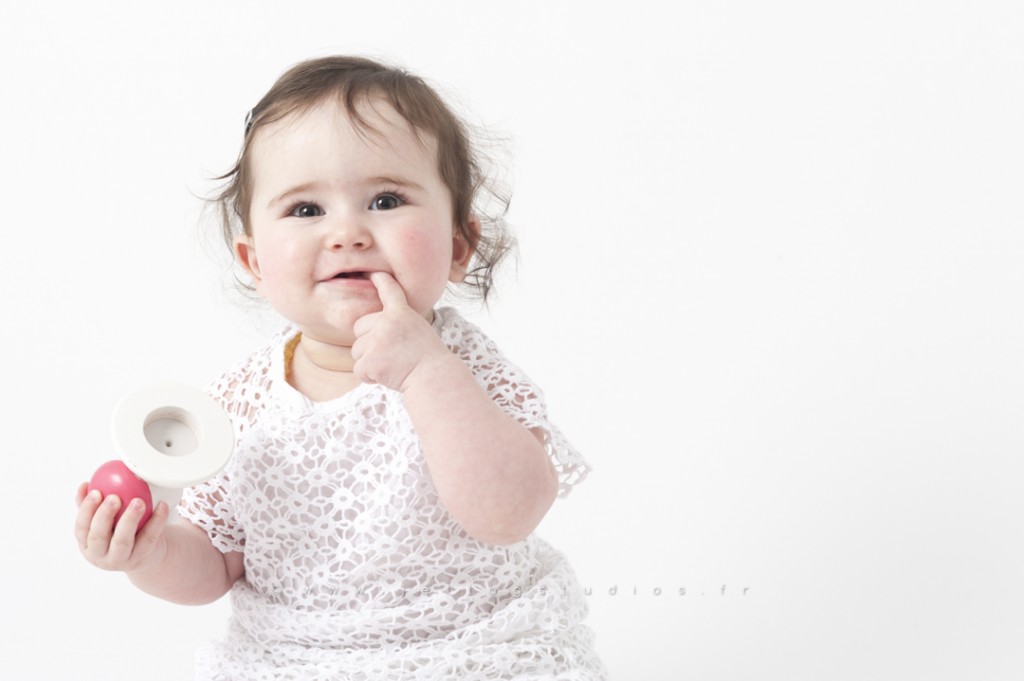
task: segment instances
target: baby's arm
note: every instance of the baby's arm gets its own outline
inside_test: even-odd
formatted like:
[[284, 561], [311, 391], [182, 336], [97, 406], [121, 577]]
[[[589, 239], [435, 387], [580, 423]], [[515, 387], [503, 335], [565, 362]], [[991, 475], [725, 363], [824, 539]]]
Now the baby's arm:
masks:
[[85, 482], [79, 487], [76, 499], [79, 509], [75, 527], [75, 535], [83, 555], [90, 563], [107, 570], [126, 572], [130, 580], [144, 592], [172, 602], [183, 604], [203, 604], [219, 599], [244, 572], [242, 554], [237, 552], [223, 554], [213, 546], [205, 532], [184, 520], [167, 526], [168, 506], [161, 501], [146, 525], [136, 536], [136, 529], [144, 509], [130, 505], [115, 526], [114, 518], [122, 503], [114, 494], [103, 499], [98, 491], [87, 492], [88, 486]]
[[558, 489], [557, 476], [542, 443], [543, 434], [525, 428], [506, 413], [488, 396], [465, 364], [457, 357], [449, 353], [422, 362], [412, 374], [403, 393], [406, 405], [423, 448], [433, 480], [446, 508], [469, 534], [480, 541], [495, 544], [510, 544], [526, 538], [538, 525], [553, 503]]
[[546, 453], [540, 434], [524, 427], [501, 409], [486, 393], [467, 366], [447, 349], [427, 322], [408, 306], [402, 289], [390, 276], [376, 272], [373, 277], [385, 310], [358, 320], [355, 330], [358, 338], [353, 348], [356, 374], [363, 380], [378, 382], [401, 391], [443, 505], [468, 534], [481, 541], [494, 544], [510, 544], [526, 538], [538, 525], [554, 501], [558, 488], [557, 474]]

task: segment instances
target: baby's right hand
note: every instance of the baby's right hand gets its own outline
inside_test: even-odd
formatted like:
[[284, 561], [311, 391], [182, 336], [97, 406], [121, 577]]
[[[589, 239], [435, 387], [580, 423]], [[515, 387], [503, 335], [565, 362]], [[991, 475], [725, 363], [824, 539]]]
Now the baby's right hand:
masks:
[[76, 501], [79, 508], [75, 526], [75, 538], [84, 557], [92, 564], [106, 570], [127, 572], [158, 564], [166, 553], [166, 542], [164, 533], [169, 511], [167, 504], [160, 501], [144, 528], [135, 534], [144, 511], [144, 502], [137, 499], [132, 501], [114, 527], [114, 519], [122, 502], [116, 495], [109, 495], [104, 499], [98, 490], [88, 491], [88, 483], [83, 483], [77, 490]]

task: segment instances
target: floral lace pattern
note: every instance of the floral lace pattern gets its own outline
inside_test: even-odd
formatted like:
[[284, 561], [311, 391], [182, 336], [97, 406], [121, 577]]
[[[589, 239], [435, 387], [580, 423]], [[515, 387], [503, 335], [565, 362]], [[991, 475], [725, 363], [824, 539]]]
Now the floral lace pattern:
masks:
[[[231, 415], [236, 431], [236, 452], [221, 476], [184, 492], [180, 516], [206, 531], [218, 550], [244, 552], [245, 575], [232, 589], [233, 614], [226, 639], [202, 647], [196, 661], [199, 679], [604, 679], [605, 673], [592, 648], [592, 633], [582, 622], [587, 610], [584, 594], [564, 557], [537, 537], [504, 547], [482, 544], [466, 534], [441, 505], [399, 392], [366, 383], [335, 400], [314, 404], [285, 382], [285, 346], [298, 332], [291, 327], [210, 387], [213, 395]], [[586, 476], [589, 466], [548, 420], [542, 393], [481, 331], [448, 307], [435, 314], [434, 327], [446, 345], [463, 360], [497, 403], [526, 427], [543, 429], [548, 453], [558, 472], [561, 497]]]

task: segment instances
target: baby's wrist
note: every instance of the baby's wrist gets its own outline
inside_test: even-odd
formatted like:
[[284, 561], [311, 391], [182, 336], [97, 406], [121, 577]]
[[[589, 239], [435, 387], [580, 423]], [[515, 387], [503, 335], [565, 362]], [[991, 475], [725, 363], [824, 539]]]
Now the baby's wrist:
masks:
[[158, 573], [166, 555], [166, 542], [161, 542], [152, 552], [147, 555], [138, 563], [125, 571], [134, 582], [135, 578], [144, 578], [149, 575]]
[[430, 388], [441, 384], [446, 378], [451, 376], [452, 370], [466, 367], [461, 361], [445, 348], [438, 351], [426, 354], [421, 358], [407, 375], [399, 389], [404, 395], [422, 388]]

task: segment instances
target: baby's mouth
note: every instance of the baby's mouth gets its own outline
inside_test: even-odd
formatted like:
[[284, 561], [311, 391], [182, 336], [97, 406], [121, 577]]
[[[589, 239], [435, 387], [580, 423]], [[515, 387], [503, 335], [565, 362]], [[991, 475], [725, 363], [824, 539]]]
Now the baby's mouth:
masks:
[[366, 271], [353, 271], [351, 272], [341, 272], [335, 275], [332, 279], [369, 279], [370, 272]]

